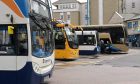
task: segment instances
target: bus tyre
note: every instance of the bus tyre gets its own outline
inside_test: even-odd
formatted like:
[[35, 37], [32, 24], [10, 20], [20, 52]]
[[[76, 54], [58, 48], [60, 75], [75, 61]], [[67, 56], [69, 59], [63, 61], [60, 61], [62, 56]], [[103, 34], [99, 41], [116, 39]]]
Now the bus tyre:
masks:
[[47, 81], [45, 81], [45, 77], [44, 79], [43, 77], [40, 84], [47, 84]]

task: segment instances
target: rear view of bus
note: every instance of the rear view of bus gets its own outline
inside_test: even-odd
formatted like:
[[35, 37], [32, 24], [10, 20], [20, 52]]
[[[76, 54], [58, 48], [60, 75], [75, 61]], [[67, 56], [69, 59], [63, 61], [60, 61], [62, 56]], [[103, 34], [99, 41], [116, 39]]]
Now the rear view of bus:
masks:
[[99, 40], [97, 31], [84, 31], [80, 30], [82, 31], [76, 31], [76, 35], [78, 36], [79, 42], [79, 54], [82, 55], [94, 55], [99, 53], [100, 51], [99, 44]]
[[128, 37], [126, 27], [123, 25], [115, 25], [113, 26], [109, 26], [109, 27], [104, 29], [104, 30], [109, 32], [111, 37], [112, 42], [112, 46], [110, 47], [111, 51], [112, 52], [125, 53], [127, 53], [129, 49], [127, 45], [127, 35]]
[[71, 26], [66, 24], [67, 25], [63, 24], [57, 24], [57, 26], [55, 28], [55, 57], [56, 59], [69, 60], [73, 60], [79, 58], [79, 51], [78, 40], [76, 35]]
[[39, 84], [44, 81], [44, 78], [52, 75], [52, 71], [54, 66], [54, 47], [53, 30], [51, 26], [51, 19], [52, 15], [50, 5], [51, 4], [49, 0], [1, 0], [0, 3], [0, 83], [3, 84]]

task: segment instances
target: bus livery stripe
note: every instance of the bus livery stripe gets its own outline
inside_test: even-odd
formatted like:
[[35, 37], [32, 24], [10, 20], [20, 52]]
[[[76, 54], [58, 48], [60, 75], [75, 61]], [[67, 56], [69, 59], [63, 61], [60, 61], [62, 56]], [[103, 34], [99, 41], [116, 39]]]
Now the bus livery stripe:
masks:
[[2, 0], [3, 4], [4, 3], [12, 10], [20, 17], [23, 18], [24, 17], [19, 8], [15, 2], [14, 0]]
[[30, 16], [28, 15], [29, 9], [30, 8], [29, 5], [29, 0], [15, 0], [15, 1], [22, 12], [25, 17], [26, 17]]

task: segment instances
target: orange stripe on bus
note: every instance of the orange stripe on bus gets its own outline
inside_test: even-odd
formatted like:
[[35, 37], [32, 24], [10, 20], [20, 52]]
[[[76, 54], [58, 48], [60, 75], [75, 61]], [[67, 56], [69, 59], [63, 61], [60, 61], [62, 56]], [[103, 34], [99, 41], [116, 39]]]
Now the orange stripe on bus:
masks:
[[3, 2], [10, 8], [19, 16], [23, 18], [24, 17], [15, 3], [14, 0], [2, 0], [2, 2]]

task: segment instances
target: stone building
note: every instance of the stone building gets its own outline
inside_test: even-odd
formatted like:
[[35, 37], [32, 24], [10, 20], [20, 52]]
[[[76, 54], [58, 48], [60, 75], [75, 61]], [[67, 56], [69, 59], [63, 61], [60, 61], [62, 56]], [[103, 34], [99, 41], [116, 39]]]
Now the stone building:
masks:
[[86, 3], [82, 3], [76, 0], [59, 0], [53, 3], [53, 4], [56, 8], [57, 9], [53, 9], [53, 16], [56, 20], [60, 20], [65, 22], [66, 23], [70, 23], [74, 25], [82, 25], [86, 24], [85, 21], [86, 23], [85, 19], [86, 21], [86, 12], [87, 14], [86, 9]]

